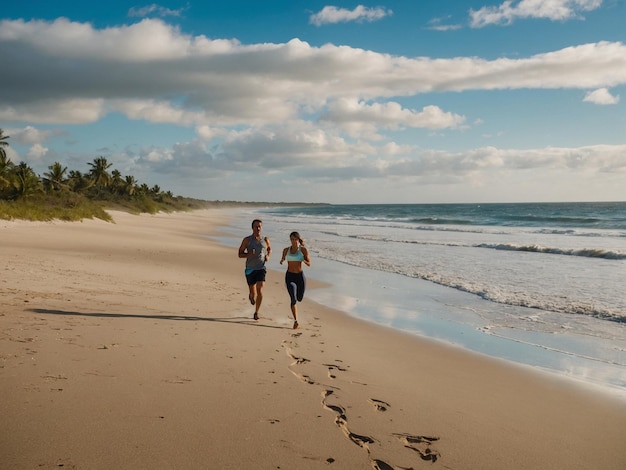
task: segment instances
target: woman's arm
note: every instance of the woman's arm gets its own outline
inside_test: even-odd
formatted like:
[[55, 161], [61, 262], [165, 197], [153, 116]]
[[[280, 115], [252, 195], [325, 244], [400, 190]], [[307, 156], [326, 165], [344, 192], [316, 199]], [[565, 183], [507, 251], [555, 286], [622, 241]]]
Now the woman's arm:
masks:
[[302, 246], [301, 248], [302, 254], [303, 252], [304, 263], [308, 266], [310, 267], [311, 265], [308, 249]]

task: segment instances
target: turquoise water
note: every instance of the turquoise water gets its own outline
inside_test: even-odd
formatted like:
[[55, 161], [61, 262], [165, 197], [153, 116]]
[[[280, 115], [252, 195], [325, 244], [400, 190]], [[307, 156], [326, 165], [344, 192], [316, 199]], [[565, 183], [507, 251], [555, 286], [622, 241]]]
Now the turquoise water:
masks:
[[311, 248], [321, 257], [369, 269], [391, 272], [410, 277], [423, 279], [480, 296], [493, 302], [537, 308], [559, 312], [588, 315], [619, 322], [626, 322], [626, 296], [623, 292], [623, 281], [626, 277], [626, 203], [569, 203], [565, 204], [515, 204], [367, 205], [313, 206], [262, 210], [264, 217], [270, 217], [276, 225], [297, 224], [310, 240]]
[[626, 202], [598, 202], [596, 203], [570, 203], [468, 204], [387, 204], [339, 205], [321, 205], [267, 209], [265, 213], [344, 220], [365, 221], [401, 222], [420, 226], [479, 226], [532, 227], [552, 229], [560, 232], [586, 228], [622, 231], [622, 236], [626, 236]]

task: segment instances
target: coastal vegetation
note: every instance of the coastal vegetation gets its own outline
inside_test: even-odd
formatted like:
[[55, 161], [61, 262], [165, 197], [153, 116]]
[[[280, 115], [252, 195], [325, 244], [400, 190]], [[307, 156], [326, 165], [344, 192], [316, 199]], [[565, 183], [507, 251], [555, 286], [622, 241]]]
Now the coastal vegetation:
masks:
[[86, 173], [69, 168], [55, 161], [41, 177], [25, 162], [14, 164], [7, 155], [8, 137], [0, 128], [0, 219], [19, 219], [45, 221], [56, 219], [70, 221], [81, 220], [87, 218], [97, 218], [108, 221], [112, 220], [106, 209], [124, 210], [133, 213], [156, 213], [161, 211], [168, 212], [200, 209], [215, 204], [208, 201], [172, 195], [171, 191], [162, 190], [158, 185], [150, 186], [140, 183], [133, 175], [123, 175], [110, 164], [105, 157], [99, 156], [89, 163]]
[[0, 219], [19, 219], [35, 221], [47, 221], [54, 220], [75, 221], [92, 218], [113, 221], [107, 210], [121, 210], [136, 214], [145, 213], [188, 211], [212, 207], [247, 206], [257, 207], [272, 206], [293, 206], [310, 205], [309, 203], [291, 202], [279, 203], [230, 201], [224, 200], [210, 201], [174, 195], [171, 191], [165, 191], [157, 185], [150, 187], [144, 183], [140, 183], [133, 175], [123, 175], [109, 163], [105, 157], [101, 156], [88, 163], [87, 171], [71, 170], [55, 161], [41, 177], [25, 161], [15, 164], [7, 157], [8, 137], [0, 128]]

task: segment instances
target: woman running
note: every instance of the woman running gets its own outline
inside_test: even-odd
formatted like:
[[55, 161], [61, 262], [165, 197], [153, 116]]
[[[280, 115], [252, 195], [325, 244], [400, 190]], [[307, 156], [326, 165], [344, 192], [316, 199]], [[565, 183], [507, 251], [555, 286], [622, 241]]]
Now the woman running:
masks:
[[304, 262], [307, 266], [311, 266], [308, 249], [304, 246], [304, 242], [301, 238], [298, 232], [292, 232], [290, 235], [291, 246], [284, 248], [280, 262], [281, 266], [286, 259], [287, 263], [287, 270], [285, 278], [286, 287], [290, 296], [290, 302], [291, 310], [294, 320], [293, 329], [297, 329], [299, 326], [297, 319], [297, 302], [302, 301], [305, 292], [306, 280], [303, 271], [302, 263]]

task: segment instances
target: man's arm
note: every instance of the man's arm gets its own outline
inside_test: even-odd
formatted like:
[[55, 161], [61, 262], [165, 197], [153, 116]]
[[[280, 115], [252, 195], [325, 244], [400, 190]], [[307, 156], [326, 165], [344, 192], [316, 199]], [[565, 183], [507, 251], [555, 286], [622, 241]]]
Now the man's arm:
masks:
[[267, 237], [265, 237], [266, 247], [267, 245], [266, 252], [265, 261], [267, 262], [269, 259], [271, 252], [270, 239]]
[[238, 257], [241, 258], [247, 258], [251, 255], [247, 251], [247, 250], [249, 243], [249, 237], [245, 237], [242, 241], [238, 251]]

